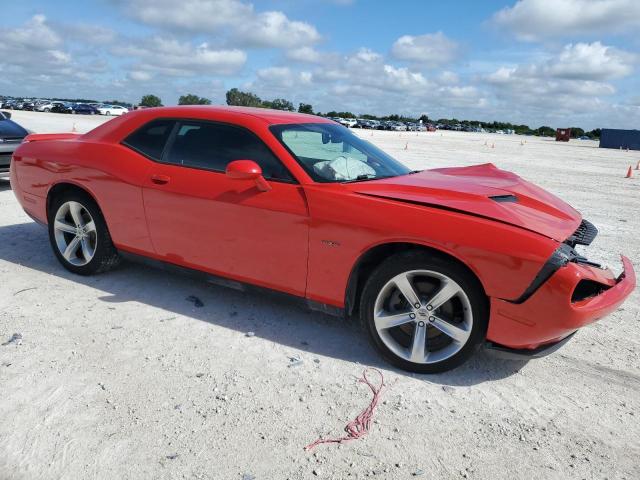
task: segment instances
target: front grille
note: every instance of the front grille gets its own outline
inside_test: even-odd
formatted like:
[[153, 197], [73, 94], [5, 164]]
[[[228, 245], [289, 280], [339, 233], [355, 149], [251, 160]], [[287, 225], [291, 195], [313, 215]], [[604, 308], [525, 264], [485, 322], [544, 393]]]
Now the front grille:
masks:
[[597, 235], [599, 230], [592, 224], [588, 221], [583, 219], [579, 227], [565, 242], [566, 243], [573, 247], [577, 245], [590, 245]]

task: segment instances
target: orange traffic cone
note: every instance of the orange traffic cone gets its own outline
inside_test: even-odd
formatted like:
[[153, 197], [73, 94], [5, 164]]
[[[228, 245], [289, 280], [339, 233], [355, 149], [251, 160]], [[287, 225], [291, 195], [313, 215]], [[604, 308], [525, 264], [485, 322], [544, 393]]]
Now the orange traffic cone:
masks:
[[633, 175], [632, 170], [632, 166], [629, 166], [627, 173], [625, 177], [626, 178], [632, 178]]

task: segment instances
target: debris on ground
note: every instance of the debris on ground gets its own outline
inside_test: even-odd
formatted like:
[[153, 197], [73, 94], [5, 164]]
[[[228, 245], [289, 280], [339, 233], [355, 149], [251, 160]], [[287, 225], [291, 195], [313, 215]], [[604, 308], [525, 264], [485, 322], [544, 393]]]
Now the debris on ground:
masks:
[[[379, 401], [380, 396], [385, 386], [383, 374], [378, 369], [372, 368], [368, 368], [363, 371], [362, 377], [358, 379], [358, 383], [363, 383], [367, 385], [373, 394], [373, 397], [370, 403], [354, 420], [348, 423], [344, 429], [347, 435], [343, 437], [331, 439], [324, 439], [320, 438], [305, 447], [304, 450], [308, 451], [321, 444], [328, 443], [341, 443], [345, 441], [354, 440], [362, 437], [368, 433], [369, 431], [375, 409]], [[377, 387], [370, 382], [367, 376], [368, 371], [376, 372], [380, 377], [380, 385]]]
[[171, 454], [166, 456], [166, 458], [170, 460], [174, 460], [178, 458], [179, 454], [175, 453], [176, 454]]
[[28, 291], [37, 289], [37, 287], [28, 287], [30, 288], [25, 288], [17, 291], [12, 295], [15, 296], [21, 293]]
[[21, 345], [22, 343], [23, 336], [19, 333], [14, 333], [10, 338], [10, 339], [2, 344], [2, 346], [10, 345], [10, 344], [14, 343], [17, 345]]
[[204, 304], [197, 296], [191, 295], [187, 297], [186, 300], [193, 303], [195, 307], [200, 308], [204, 306]]
[[251, 331], [247, 331], [249, 332], [246, 332], [245, 336], [248, 337], [253, 337], [255, 336], [255, 332]]
[[293, 356], [287, 358], [289, 358], [289, 362], [288, 367], [293, 367], [303, 365], [304, 361], [299, 355], [295, 355]]

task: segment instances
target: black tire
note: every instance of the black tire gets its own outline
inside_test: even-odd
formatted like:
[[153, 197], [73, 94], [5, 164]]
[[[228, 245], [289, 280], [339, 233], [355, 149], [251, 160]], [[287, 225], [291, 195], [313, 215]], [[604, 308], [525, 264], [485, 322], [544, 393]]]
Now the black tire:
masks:
[[[95, 202], [89, 195], [78, 192], [71, 192], [69, 193], [64, 193], [52, 199], [48, 214], [48, 228], [50, 243], [54, 253], [60, 262], [67, 270], [80, 275], [91, 275], [106, 272], [116, 267], [121, 262], [121, 258], [113, 243], [104, 218], [98, 206]], [[84, 265], [75, 265], [66, 260], [60, 251], [56, 242], [54, 227], [53, 228], [56, 213], [62, 205], [71, 201], [76, 202], [82, 205], [89, 213], [94, 221], [97, 241], [96, 242], [95, 253], [90, 261]]]
[[[360, 318], [372, 344], [381, 354], [386, 361], [399, 368], [408, 371], [418, 373], [438, 373], [450, 370], [462, 364], [476, 351], [485, 339], [489, 314], [488, 300], [480, 283], [475, 276], [459, 263], [444, 256], [422, 251], [413, 251], [394, 255], [382, 262], [372, 273], [366, 281], [360, 301]], [[387, 283], [398, 274], [416, 270], [426, 270], [440, 273], [455, 281], [462, 289], [468, 298], [473, 317], [471, 331], [467, 341], [461, 349], [452, 356], [441, 361], [430, 363], [418, 363], [406, 360], [395, 353], [384, 343], [376, 328], [374, 320], [374, 308], [377, 296]]]

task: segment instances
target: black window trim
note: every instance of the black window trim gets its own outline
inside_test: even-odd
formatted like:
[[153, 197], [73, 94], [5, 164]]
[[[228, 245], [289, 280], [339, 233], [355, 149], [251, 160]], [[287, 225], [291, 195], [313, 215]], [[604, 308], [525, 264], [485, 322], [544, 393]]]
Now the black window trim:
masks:
[[[197, 167], [186, 165], [180, 165], [166, 161], [167, 156], [170, 148], [174, 142], [182, 122], [195, 122], [226, 126], [244, 130], [257, 139], [274, 157], [281, 165], [291, 178], [290, 180], [277, 178], [263, 177], [268, 181], [273, 182], [291, 184], [299, 184], [299, 182], [289, 169], [280, 158], [258, 135], [248, 128], [243, 126], [232, 123], [215, 120], [185, 117], [158, 117], [147, 122], [126, 136], [120, 143], [124, 146], [134, 151], [155, 163], [163, 164], [220, 174], [225, 174], [225, 170]], [[161, 156], [159, 160], [148, 155], [134, 147], [126, 143], [126, 139], [133, 135], [153, 122], [161, 120], [175, 122], [162, 150]]]

